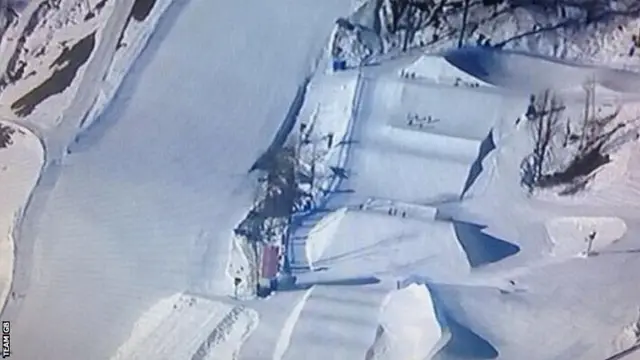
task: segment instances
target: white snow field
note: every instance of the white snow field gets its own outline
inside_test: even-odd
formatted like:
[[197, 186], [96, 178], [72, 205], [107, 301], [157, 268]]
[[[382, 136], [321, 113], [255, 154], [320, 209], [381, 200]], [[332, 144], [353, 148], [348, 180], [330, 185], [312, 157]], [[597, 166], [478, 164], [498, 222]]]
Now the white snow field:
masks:
[[2, 200], [0, 204], [0, 304], [4, 305], [8, 297], [13, 277], [16, 226], [20, 221], [32, 191], [39, 177], [44, 160], [44, 151], [41, 143], [37, 137], [29, 130], [16, 124], [0, 121], [0, 126], [4, 127], [8, 126], [12, 129], [11, 142], [6, 147], [0, 146], [0, 182], [2, 190]]
[[[140, 55], [107, 111], [80, 136], [60, 165], [52, 167], [36, 191], [39, 198], [27, 212], [21, 236], [25, 246], [25, 268], [15, 286], [27, 296], [6, 308], [4, 316], [13, 321], [12, 344], [15, 359], [49, 359], [51, 354], [64, 359], [107, 359], [125, 342], [137, 318], [161, 298], [186, 290], [213, 295], [231, 293], [231, 284], [225, 273], [231, 230], [251, 205], [253, 180], [246, 173], [254, 161], [268, 147], [286, 113], [297, 87], [318, 61], [335, 18], [349, 10], [351, 1], [336, 0], [329, 2], [283, 0], [276, 4], [250, 0], [228, 3], [195, 0], [174, 2], [163, 16], [146, 50]], [[32, 257], [27, 250], [29, 243], [33, 244]]]

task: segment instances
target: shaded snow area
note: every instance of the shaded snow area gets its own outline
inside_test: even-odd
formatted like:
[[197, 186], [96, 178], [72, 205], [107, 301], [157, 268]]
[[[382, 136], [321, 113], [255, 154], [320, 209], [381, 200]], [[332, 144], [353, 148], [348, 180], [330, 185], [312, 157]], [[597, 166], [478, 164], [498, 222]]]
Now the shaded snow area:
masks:
[[44, 151], [38, 138], [28, 130], [18, 125], [0, 121], [0, 197], [3, 201], [0, 201], [0, 304], [4, 305], [8, 298], [12, 301], [17, 299], [18, 295], [9, 296], [13, 279], [16, 226], [20, 224], [27, 203], [39, 177], [44, 160]]
[[381, 309], [379, 321], [380, 321], [375, 340], [365, 359], [375, 360], [390, 359], [404, 359], [408, 360], [431, 359], [449, 339], [450, 335], [445, 326], [438, 317], [435, 307], [428, 289], [424, 286], [413, 284], [405, 288], [392, 292], [386, 297]]
[[162, 299], [141, 316], [134, 326], [130, 339], [119, 348], [112, 360], [159, 359], [233, 359], [244, 339], [248, 337], [257, 324], [258, 319], [255, 311], [240, 306], [234, 307], [217, 302], [197, 297], [181, 294], [176, 294], [170, 297]]

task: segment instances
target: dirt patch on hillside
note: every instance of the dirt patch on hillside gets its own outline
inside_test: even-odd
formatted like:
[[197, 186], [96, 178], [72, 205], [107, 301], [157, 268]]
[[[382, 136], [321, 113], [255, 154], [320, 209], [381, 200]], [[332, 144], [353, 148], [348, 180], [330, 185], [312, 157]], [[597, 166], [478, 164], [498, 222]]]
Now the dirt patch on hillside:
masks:
[[59, 56], [49, 67], [52, 68], [59, 66], [48, 79], [38, 86], [34, 88], [13, 103], [11, 107], [17, 115], [23, 117], [32, 113], [35, 108], [43, 101], [52, 96], [63, 92], [74, 80], [79, 68], [87, 62], [91, 55], [95, 47], [95, 31], [85, 37], [69, 48], [65, 48]]

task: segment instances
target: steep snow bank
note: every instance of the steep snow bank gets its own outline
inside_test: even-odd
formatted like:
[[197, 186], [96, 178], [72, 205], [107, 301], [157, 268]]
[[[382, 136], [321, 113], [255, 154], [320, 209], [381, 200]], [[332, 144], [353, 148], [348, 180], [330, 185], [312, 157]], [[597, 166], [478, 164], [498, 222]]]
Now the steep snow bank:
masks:
[[155, 2], [151, 11], [143, 21], [139, 22], [131, 18], [123, 32], [120, 42], [107, 71], [103, 79], [95, 102], [81, 124], [82, 129], [88, 128], [98, 117], [112, 100], [129, 70], [144, 49], [158, 24], [162, 16], [171, 4], [173, 0], [160, 0]]
[[435, 305], [427, 288], [417, 284], [412, 284], [405, 288], [391, 292], [386, 298], [382, 306], [379, 320], [380, 324], [374, 342], [367, 355], [366, 359], [377, 360], [387, 359], [392, 360], [400, 359], [407, 360], [429, 360], [446, 344], [448, 333], [436, 315]]

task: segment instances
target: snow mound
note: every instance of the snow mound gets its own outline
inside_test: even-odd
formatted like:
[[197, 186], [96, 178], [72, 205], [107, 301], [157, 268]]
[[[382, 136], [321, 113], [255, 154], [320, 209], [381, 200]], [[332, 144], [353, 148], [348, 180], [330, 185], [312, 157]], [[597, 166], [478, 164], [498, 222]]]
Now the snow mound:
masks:
[[385, 299], [381, 309], [380, 323], [375, 340], [366, 357], [369, 360], [387, 359], [392, 360], [398, 359], [409, 360], [427, 360], [432, 358], [446, 343], [450, 339], [444, 325], [440, 323], [435, 309], [435, 305], [426, 286], [412, 284], [405, 288], [391, 292]]
[[594, 233], [591, 251], [596, 252], [606, 247], [612, 243], [620, 239], [627, 231], [627, 227], [625, 223], [622, 219], [613, 217], [566, 217], [562, 218], [558, 218], [547, 221], [545, 225], [550, 240], [553, 245], [552, 252], [553, 256], [565, 256], [570, 257], [582, 254], [587, 250], [589, 236]]
[[[135, 324], [130, 337], [117, 351], [111, 360], [160, 359], [209, 359], [218, 358], [218, 354], [224, 354], [223, 358], [233, 358], [242, 343], [256, 326], [258, 321], [256, 312], [241, 306], [233, 307], [222, 303], [179, 293], [163, 299], [151, 307]], [[216, 353], [215, 357], [209, 356], [213, 348]]]
[[411, 64], [400, 71], [400, 76], [415, 79], [427, 79], [435, 82], [439, 84], [454, 85], [462, 85], [471, 87], [486, 86], [492, 87], [493, 85], [478, 78], [467, 72], [462, 70], [446, 60], [443, 56], [428, 54], [421, 57]]
[[447, 62], [472, 76], [493, 85], [530, 91], [552, 88], [557, 90], [578, 88], [590, 78], [595, 78], [597, 83], [604, 88], [617, 92], [626, 93], [639, 93], [640, 75], [634, 72], [621, 70], [576, 64], [538, 55], [506, 50], [498, 50], [490, 48], [465, 48], [448, 52], [445, 56]]
[[428, 274], [433, 278], [446, 279], [467, 274], [469, 270], [469, 265], [464, 251], [457, 239], [453, 225], [449, 223], [410, 217], [408, 212], [403, 218], [401, 208], [394, 208], [396, 212], [368, 211], [339, 211], [330, 215], [314, 228], [306, 243], [312, 247], [307, 253], [313, 253], [313, 267], [326, 269], [326, 277], [338, 274], [342, 277], [356, 277], [364, 274], [372, 275], [405, 277], [413, 273]]

